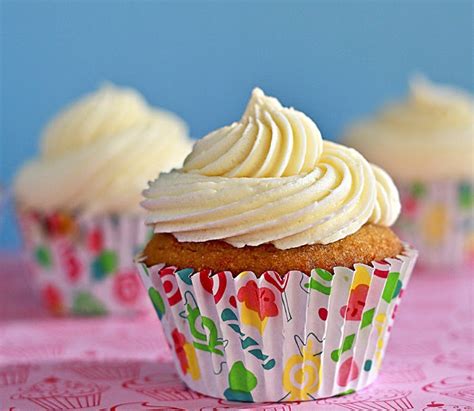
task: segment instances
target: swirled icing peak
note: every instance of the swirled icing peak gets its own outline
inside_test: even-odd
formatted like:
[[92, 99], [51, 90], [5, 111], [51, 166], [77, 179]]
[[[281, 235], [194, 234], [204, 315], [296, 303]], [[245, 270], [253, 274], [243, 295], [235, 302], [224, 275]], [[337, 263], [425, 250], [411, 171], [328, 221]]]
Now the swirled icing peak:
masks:
[[428, 179], [473, 178], [474, 146], [474, 100], [472, 96], [462, 91], [443, 85], [436, 85], [419, 76], [412, 81], [409, 94], [405, 100], [387, 105], [381, 111], [371, 118], [356, 122], [345, 132], [344, 141], [362, 152], [369, 160], [382, 162], [389, 172], [398, 179]]
[[105, 212], [139, 212], [140, 193], [147, 181], [156, 177], [158, 171], [167, 171], [176, 166], [180, 166], [192, 147], [187, 135], [187, 125], [176, 115], [150, 107], [141, 95], [132, 89], [107, 85], [80, 99], [58, 115], [48, 124], [43, 133], [40, 155], [26, 164], [17, 175], [15, 183], [15, 195], [22, 205], [47, 211], [56, 209], [79, 210], [93, 214]]
[[68, 152], [76, 150], [105, 138], [115, 135], [138, 124], [147, 122], [152, 114], [152, 109], [138, 92], [129, 88], [120, 88], [111, 84], [106, 84], [96, 92], [88, 94], [59, 113], [46, 127], [43, 133], [41, 148], [42, 155], [47, 158], [56, 158], [64, 155]]
[[381, 169], [371, 165], [356, 150], [323, 140], [314, 122], [304, 114], [293, 109], [283, 107], [276, 99], [266, 96], [256, 88], [241, 120], [211, 133], [196, 144], [181, 169], [161, 174], [144, 192], [145, 199], [141, 204], [148, 210], [147, 223], [153, 225], [156, 232], [173, 234], [179, 241], [198, 242], [213, 240], [222, 240], [239, 247], [271, 243], [282, 250], [315, 243], [331, 243], [354, 233], [368, 222], [384, 225], [392, 225], [400, 212], [398, 192], [390, 177]]
[[322, 140], [320, 132], [314, 122], [304, 114], [291, 108], [282, 107], [277, 99], [265, 96], [261, 89], [256, 88], [253, 92], [245, 112], [240, 121], [219, 129], [209, 134], [196, 144], [191, 154], [187, 157], [183, 169], [188, 172], [211, 176], [244, 177], [279, 177], [296, 175], [313, 170], [322, 153]]

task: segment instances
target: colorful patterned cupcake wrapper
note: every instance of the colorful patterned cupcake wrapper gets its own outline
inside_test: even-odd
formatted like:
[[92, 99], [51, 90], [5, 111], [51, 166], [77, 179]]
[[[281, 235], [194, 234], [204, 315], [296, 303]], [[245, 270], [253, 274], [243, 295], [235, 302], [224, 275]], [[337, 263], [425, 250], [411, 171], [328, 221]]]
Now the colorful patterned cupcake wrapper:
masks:
[[149, 237], [143, 218], [131, 215], [94, 217], [58, 212], [48, 214], [19, 208], [17, 212], [29, 263], [36, 280], [42, 300], [47, 308], [52, 314], [61, 315], [75, 314], [80, 315], [124, 314], [143, 310], [148, 308], [144, 302], [143, 290], [133, 262], [133, 257], [142, 247]]
[[354, 269], [336, 267], [333, 274], [321, 269], [313, 269], [310, 276], [298, 271], [291, 271], [282, 277], [276, 272], [268, 271], [258, 278], [251, 272], [242, 272], [235, 279], [229, 271], [214, 273], [208, 270], [179, 269], [161, 264], [148, 268], [138, 258], [137, 263], [142, 279], [163, 326], [166, 337], [173, 353], [179, 375], [190, 388], [204, 394], [232, 401], [264, 402], [308, 400], [328, 397], [360, 389], [373, 382], [378, 373], [391, 329], [395, 311], [411, 274], [417, 255], [416, 251], [406, 246], [402, 256], [369, 265], [356, 264]]
[[[474, 265], [474, 181], [453, 181], [425, 182], [420, 181], [408, 183], [398, 182], [402, 204], [402, 213], [394, 228], [400, 236], [415, 246], [420, 252], [420, 265], [430, 267], [469, 267]], [[445, 270], [438, 270], [441, 274]]]

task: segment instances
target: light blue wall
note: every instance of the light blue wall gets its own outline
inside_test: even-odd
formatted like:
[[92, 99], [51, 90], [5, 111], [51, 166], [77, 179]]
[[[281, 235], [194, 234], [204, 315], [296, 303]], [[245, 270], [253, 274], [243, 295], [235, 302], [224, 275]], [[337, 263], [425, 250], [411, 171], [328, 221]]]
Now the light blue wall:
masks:
[[[362, 114], [369, 112], [386, 99], [404, 94], [409, 76], [419, 70], [433, 79], [451, 83], [473, 90], [473, 52], [472, 1], [290, 1], [286, 2], [264, 1], [166, 1], [12, 1], [0, 0], [2, 9], [1, 34], [1, 137], [0, 182], [10, 183], [16, 169], [37, 151], [38, 135], [45, 122], [62, 106], [106, 80], [139, 88], [152, 103], [176, 111], [189, 122], [193, 136], [198, 137], [212, 129], [239, 118], [252, 87], [259, 84], [267, 93], [276, 95], [286, 104], [297, 107], [314, 117], [327, 138], [336, 138], [344, 124]], [[0, 247], [14, 247], [19, 244], [12, 219], [9, 215], [0, 240]]]

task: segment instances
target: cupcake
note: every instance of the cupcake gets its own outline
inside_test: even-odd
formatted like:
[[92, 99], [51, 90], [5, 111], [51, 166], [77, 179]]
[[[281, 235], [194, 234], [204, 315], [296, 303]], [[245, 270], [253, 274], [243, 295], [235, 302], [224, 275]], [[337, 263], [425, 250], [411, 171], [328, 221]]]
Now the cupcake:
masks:
[[[113, 312], [122, 313], [141, 310], [141, 287], [132, 262], [135, 254], [149, 236], [143, 224], [143, 214], [138, 205], [143, 187], [147, 181], [155, 177], [157, 170], [167, 171], [180, 164], [191, 147], [185, 123], [173, 114], [152, 108], [135, 90], [108, 85], [82, 98], [63, 111], [48, 124], [42, 136], [40, 154], [20, 169], [14, 184], [14, 192], [20, 225], [27, 253], [45, 305], [51, 313], [60, 315], [67, 314], [93, 315]], [[148, 155], [153, 161], [143, 161]]]
[[180, 376], [189, 387], [201, 393], [231, 401], [259, 402], [294, 401], [328, 397], [364, 387], [372, 382], [378, 373], [392, 325], [394, 310], [407, 284], [417, 253], [399, 240], [389, 227], [397, 218], [400, 208], [397, 190], [391, 179], [381, 168], [371, 165], [357, 151], [322, 139], [316, 124], [302, 112], [286, 107], [256, 88], [240, 121], [215, 131], [196, 143], [181, 169], [161, 174], [144, 192], [143, 206], [148, 212], [146, 220], [155, 233], [136, 261], [148, 294], [161, 321]]
[[399, 185], [403, 209], [396, 230], [401, 236], [415, 245], [420, 251], [422, 265], [429, 267], [465, 267], [474, 263], [474, 104], [473, 96], [446, 86], [435, 85], [420, 77], [411, 84], [410, 93], [406, 100], [386, 106], [372, 118], [360, 121], [348, 128], [343, 139], [346, 144], [359, 150], [370, 161], [382, 164]]
[[29, 387], [21, 388], [17, 394], [12, 397], [14, 399], [22, 399], [31, 401], [38, 406], [48, 410], [71, 410], [90, 407], [99, 407], [101, 400], [101, 394], [108, 389], [108, 387], [86, 382], [65, 380], [54, 377], [49, 377]]

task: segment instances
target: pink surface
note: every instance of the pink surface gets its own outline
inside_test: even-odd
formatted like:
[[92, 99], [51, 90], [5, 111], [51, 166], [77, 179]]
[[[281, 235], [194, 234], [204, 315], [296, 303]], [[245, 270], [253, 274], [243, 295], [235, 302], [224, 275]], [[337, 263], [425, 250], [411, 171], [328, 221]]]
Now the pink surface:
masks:
[[149, 410], [172, 409], [250, 409], [255, 408], [271, 410], [315, 409], [334, 410], [437, 410], [474, 410], [474, 335], [472, 274], [415, 272], [404, 296], [379, 379], [373, 386], [359, 393], [339, 398], [296, 404], [252, 404], [232, 403], [203, 396], [184, 389], [175, 372], [158, 321], [153, 313], [137, 318], [51, 319], [41, 310], [31, 289], [25, 286], [28, 282], [28, 275], [23, 265], [17, 263], [19, 256], [0, 256], [0, 410], [73, 409]]

